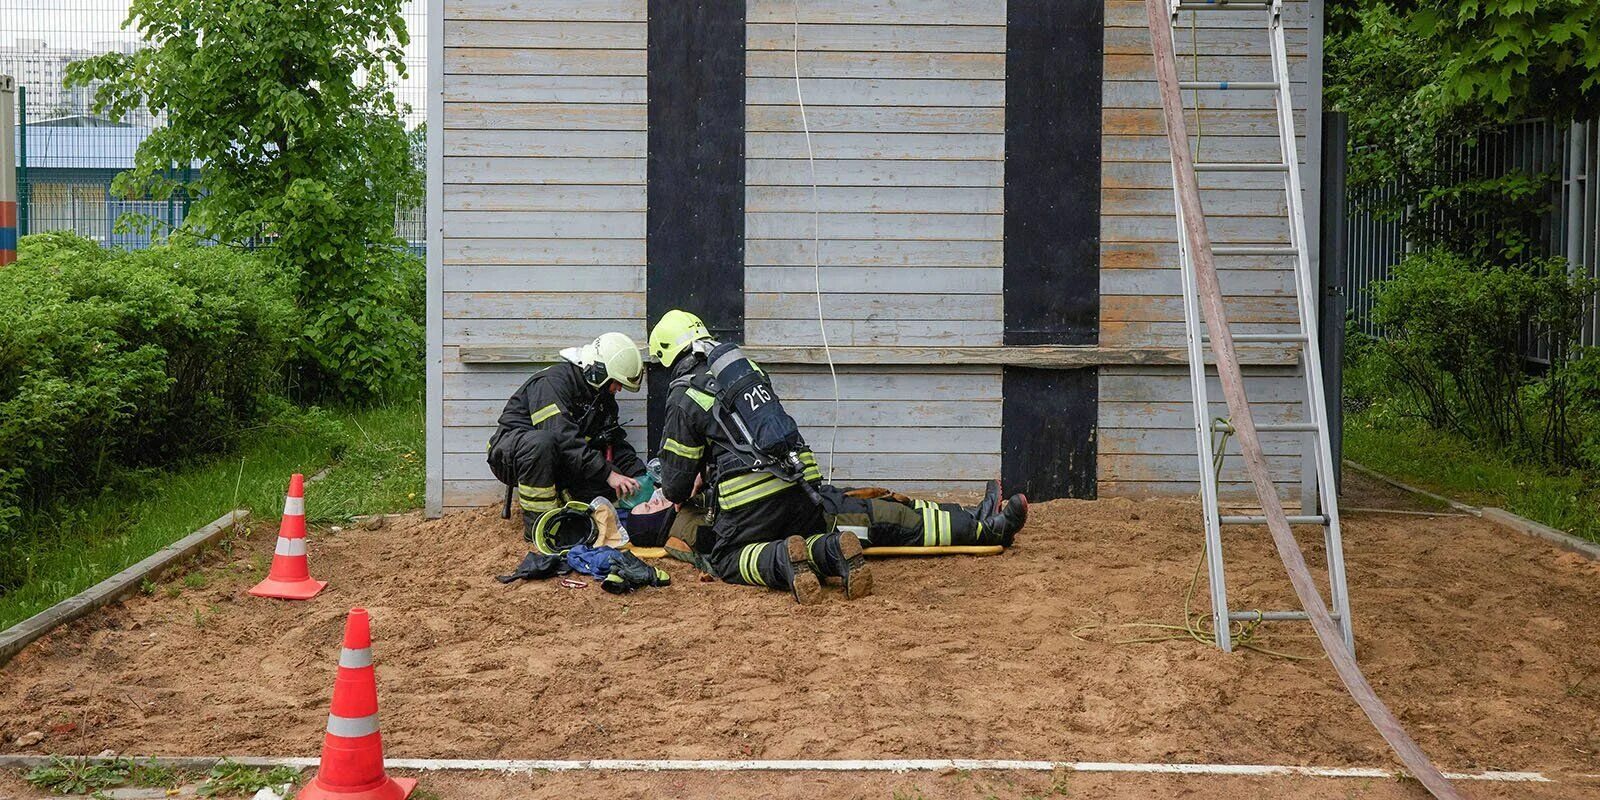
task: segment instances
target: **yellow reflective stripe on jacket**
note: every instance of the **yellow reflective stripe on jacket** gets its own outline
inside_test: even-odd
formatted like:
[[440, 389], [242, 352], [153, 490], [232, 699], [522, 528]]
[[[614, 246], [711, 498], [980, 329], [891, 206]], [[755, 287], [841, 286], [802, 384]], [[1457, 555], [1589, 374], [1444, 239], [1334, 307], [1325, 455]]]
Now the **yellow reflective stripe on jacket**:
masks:
[[698, 460], [704, 455], [704, 446], [690, 447], [669, 437], [665, 441], [663, 445], [663, 449], [668, 452], [693, 460]]
[[714, 397], [693, 387], [686, 388], [686, 395], [704, 410], [709, 410], [714, 402]]
[[736, 476], [720, 483], [718, 487], [719, 506], [725, 510], [739, 507], [788, 489], [795, 485], [767, 473], [751, 473], [744, 475]]
[[530, 415], [531, 424], [535, 426], [540, 424], [544, 421], [560, 413], [559, 407], [555, 404], [550, 404], [533, 412]]

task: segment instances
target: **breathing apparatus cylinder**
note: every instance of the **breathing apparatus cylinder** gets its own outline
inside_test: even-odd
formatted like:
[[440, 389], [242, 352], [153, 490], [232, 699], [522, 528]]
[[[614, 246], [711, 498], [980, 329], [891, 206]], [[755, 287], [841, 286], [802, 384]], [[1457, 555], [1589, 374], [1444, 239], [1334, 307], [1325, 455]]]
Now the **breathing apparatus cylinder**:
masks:
[[720, 388], [720, 399], [730, 406], [736, 418], [742, 422], [753, 449], [774, 461], [784, 461], [806, 445], [796, 423], [783, 407], [766, 374], [745, 356], [735, 344], [718, 344], [708, 355], [710, 370]]

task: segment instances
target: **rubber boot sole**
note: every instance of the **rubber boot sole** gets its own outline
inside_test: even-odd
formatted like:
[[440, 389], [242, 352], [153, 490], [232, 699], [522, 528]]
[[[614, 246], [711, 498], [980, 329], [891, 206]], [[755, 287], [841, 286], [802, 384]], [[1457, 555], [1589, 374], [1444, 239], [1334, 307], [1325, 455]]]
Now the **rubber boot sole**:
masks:
[[873, 577], [860, 540], [856, 534], [849, 532], [844, 532], [839, 535], [839, 543], [844, 562], [842, 581], [846, 600], [854, 600], [871, 595], [873, 590]]
[[784, 542], [791, 593], [798, 604], [805, 605], [814, 605], [822, 600], [822, 586], [809, 562], [809, 550], [803, 538], [797, 535], [788, 537]]

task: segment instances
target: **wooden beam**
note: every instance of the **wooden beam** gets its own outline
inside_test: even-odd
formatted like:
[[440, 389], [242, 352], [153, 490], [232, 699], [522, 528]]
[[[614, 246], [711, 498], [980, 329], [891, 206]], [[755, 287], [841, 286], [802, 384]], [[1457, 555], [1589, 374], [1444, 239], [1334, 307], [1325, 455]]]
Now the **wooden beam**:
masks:
[[[848, 366], [1011, 366], [1066, 369], [1112, 365], [1187, 365], [1187, 351], [1182, 348], [1045, 345], [1023, 346], [853, 346], [831, 347], [833, 364]], [[466, 364], [527, 364], [552, 363], [559, 358], [558, 352], [573, 343], [532, 342], [526, 345], [466, 345], [459, 348], [459, 360]], [[746, 345], [742, 349], [748, 356], [763, 364], [786, 365], [818, 365], [828, 363], [822, 347], [771, 345]], [[1291, 347], [1259, 347], [1239, 350], [1240, 362], [1251, 365], [1294, 365], [1297, 357]]]
[[1460, 796], [1377, 695], [1356, 662], [1311, 575], [1282, 506], [1257, 433], [1226, 312], [1200, 196], [1179, 88], [1169, 0], [1145, 0], [1145, 7], [1182, 224], [1205, 321], [1236, 439], [1268, 528], [1295, 593], [1333, 667], [1360, 708], [1417, 780], [1439, 800], [1459, 800]]

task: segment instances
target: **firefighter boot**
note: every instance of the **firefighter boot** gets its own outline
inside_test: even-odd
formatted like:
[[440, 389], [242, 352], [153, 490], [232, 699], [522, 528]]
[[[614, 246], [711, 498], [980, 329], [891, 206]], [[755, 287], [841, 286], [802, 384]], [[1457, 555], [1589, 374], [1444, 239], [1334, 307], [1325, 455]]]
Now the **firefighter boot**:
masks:
[[988, 480], [986, 484], [984, 496], [972, 512], [977, 519], [983, 520], [994, 514], [998, 510], [1002, 499], [1001, 490], [1001, 484], [999, 480]]
[[873, 578], [859, 537], [854, 533], [846, 531], [838, 534], [838, 543], [843, 564], [841, 571], [845, 600], [853, 600], [868, 596], [873, 592]]
[[987, 517], [981, 519], [980, 525], [983, 532], [998, 535], [1002, 546], [1007, 547], [1012, 546], [1016, 533], [1020, 531], [1026, 522], [1028, 507], [1026, 495], [1017, 494], [1008, 499], [999, 510]]
[[797, 535], [788, 537], [784, 542], [777, 555], [777, 566], [789, 584], [790, 589], [796, 601], [802, 605], [811, 605], [817, 603], [822, 597], [821, 583], [810, 565], [809, 550], [803, 538]]

